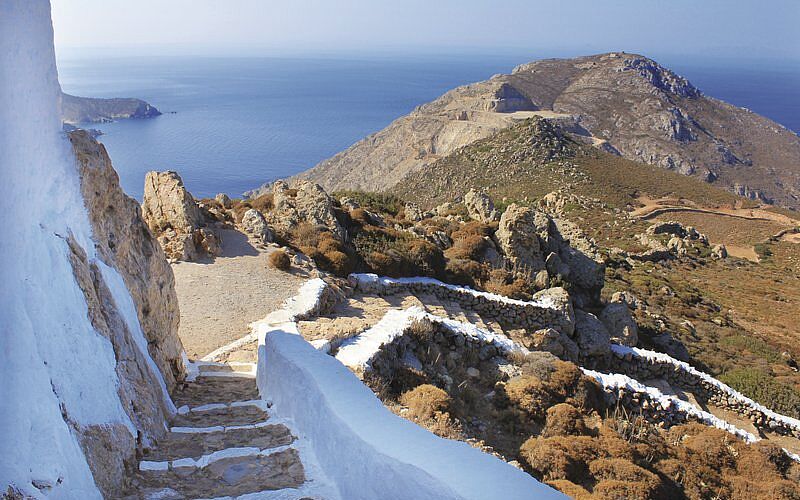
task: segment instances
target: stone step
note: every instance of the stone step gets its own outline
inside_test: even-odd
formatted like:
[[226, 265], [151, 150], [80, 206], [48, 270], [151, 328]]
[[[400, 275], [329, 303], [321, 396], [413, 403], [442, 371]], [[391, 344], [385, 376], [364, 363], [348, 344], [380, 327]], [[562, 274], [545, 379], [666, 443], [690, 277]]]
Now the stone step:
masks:
[[255, 400], [259, 398], [256, 382], [254, 378], [232, 377], [200, 376], [195, 381], [186, 383], [181, 387], [175, 390], [172, 395], [173, 401], [177, 407], [187, 405], [191, 407], [215, 403], [229, 403], [239, 401]]
[[271, 424], [267, 421], [253, 424], [225, 427], [176, 427], [160, 440], [156, 448], [145, 452], [143, 460], [147, 462], [163, 462], [188, 458], [197, 459], [202, 456], [230, 448], [256, 448], [261, 450], [291, 444], [295, 439], [288, 428], [282, 424]]
[[255, 399], [251, 405], [247, 402], [235, 402], [231, 404], [224, 404], [218, 403], [191, 408], [184, 406], [178, 409], [179, 413], [171, 420], [171, 426], [189, 427], [235, 426], [253, 424], [267, 420], [268, 415], [262, 407], [264, 402]]
[[200, 376], [230, 376], [255, 377], [256, 371], [256, 363], [248, 362], [229, 361], [224, 363], [206, 362], [197, 363]]
[[167, 499], [233, 497], [263, 491], [298, 487], [304, 483], [305, 475], [298, 451], [290, 447], [280, 447], [276, 449], [229, 448], [214, 454], [204, 456], [196, 460], [191, 459], [175, 460], [166, 465], [162, 462], [157, 465], [143, 462], [144, 470], [139, 470], [132, 480], [132, 487], [136, 495], [128, 498], [152, 498]]

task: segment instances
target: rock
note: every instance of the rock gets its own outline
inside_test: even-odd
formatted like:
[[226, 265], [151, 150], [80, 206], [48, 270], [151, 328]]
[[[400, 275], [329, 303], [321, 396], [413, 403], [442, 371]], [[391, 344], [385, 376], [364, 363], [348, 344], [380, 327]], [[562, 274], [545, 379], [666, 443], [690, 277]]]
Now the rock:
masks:
[[464, 195], [464, 204], [470, 217], [474, 220], [485, 223], [499, 220], [499, 215], [495, 209], [493, 201], [486, 193], [480, 192], [471, 189]]
[[717, 259], [726, 259], [728, 256], [727, 247], [723, 244], [718, 244], [713, 247], [711, 254], [712, 258]]
[[534, 286], [539, 290], [541, 290], [549, 287], [549, 276], [548, 271], [542, 270], [537, 273], [534, 278]]
[[344, 239], [344, 230], [336, 219], [333, 201], [330, 197], [319, 185], [306, 181], [297, 181], [291, 188], [285, 181], [275, 181], [272, 186], [274, 208], [265, 216], [268, 222], [275, 232], [284, 237], [288, 237], [290, 232], [300, 224], [305, 223], [315, 226], [324, 226], [339, 240]]
[[147, 339], [150, 353], [163, 375], [168, 388], [172, 389], [178, 381], [185, 377], [181, 354], [184, 348], [178, 336], [179, 312], [173, 272], [166, 259], [165, 253], [150, 231], [144, 219], [138, 203], [126, 195], [120, 186], [118, 177], [104, 147], [83, 131], [76, 131], [69, 136], [76, 153], [83, 197], [92, 225], [92, 231], [97, 243], [96, 250], [105, 262], [119, 271], [133, 299], [142, 329]]
[[639, 300], [634, 294], [629, 291], [621, 291], [613, 293], [611, 297], [610, 302], [627, 304], [631, 309], [638, 309], [641, 305]]
[[360, 204], [353, 199], [347, 196], [339, 198], [339, 202], [343, 209], [350, 211], [361, 208]]
[[269, 228], [266, 220], [262, 213], [254, 209], [249, 209], [244, 213], [241, 224], [242, 228], [249, 234], [253, 236], [262, 243], [269, 243], [274, 240], [272, 232]]
[[580, 310], [575, 310], [575, 340], [580, 350], [581, 357], [603, 357], [610, 353], [610, 334], [604, 324], [593, 314]]
[[417, 222], [423, 220], [426, 216], [422, 209], [415, 203], [406, 203], [404, 212], [406, 219], [410, 221]]
[[476, 368], [472, 367], [468, 367], [466, 371], [467, 376], [471, 378], [479, 378], [480, 376], [480, 371]]
[[678, 236], [681, 238], [687, 236], [687, 232], [681, 223], [674, 221], [669, 221], [667, 222], [658, 222], [648, 227], [647, 234], [653, 235], [658, 234], [666, 234]]
[[564, 288], [558, 287], [554, 287], [539, 291], [533, 295], [532, 301], [546, 305], [547, 308], [552, 309], [555, 313], [552, 318], [559, 318], [559, 324], [554, 323], [550, 325], [554, 328], [570, 336], [574, 333], [574, 312], [571, 298], [568, 292]]
[[454, 208], [454, 204], [450, 202], [446, 202], [434, 208], [433, 213], [441, 217], [446, 217], [452, 212]]
[[[101, 336], [105, 345], [114, 352], [107, 376], [115, 377], [118, 402], [107, 401], [109, 405], [119, 404], [129, 419], [126, 423], [104, 421], [102, 416], [94, 423], [86, 422], [72, 428], [97, 486], [105, 498], [121, 498], [131, 470], [137, 466], [137, 448], [156, 442], [164, 436], [171, 411], [167, 406], [159, 380], [160, 374], [168, 390], [173, 390], [186, 377], [181, 356], [183, 348], [177, 333], [179, 317], [173, 274], [163, 251], [141, 216], [139, 204], [124, 193], [104, 147], [81, 129], [69, 135], [76, 154], [81, 192], [91, 225], [95, 251], [91, 259], [71, 235], [66, 237], [74, 279], [86, 301], [86, 313], [93, 329], [84, 334]], [[121, 277], [121, 286], [127, 289], [147, 344], [145, 353], [139, 349], [138, 332], [130, 330], [125, 304], [118, 304], [111, 287], [118, 286], [105, 281], [110, 275], [102, 269], [101, 264], [107, 265]], [[47, 483], [36, 481], [35, 488], [47, 488]], [[67, 419], [67, 407], [61, 406]]]
[[526, 347], [533, 350], [549, 352], [563, 360], [574, 361], [578, 361], [579, 349], [577, 344], [567, 335], [552, 328], [547, 328], [536, 331], [528, 340]]
[[541, 240], [548, 238], [550, 221], [546, 214], [527, 207], [511, 204], [501, 216], [499, 226], [495, 236], [505, 257], [514, 266], [525, 269], [532, 275], [541, 270], [545, 269], [545, 264]]
[[192, 261], [207, 255], [213, 256], [220, 254], [219, 241], [211, 230], [201, 230], [205, 223], [202, 213], [195, 201], [185, 188], [179, 175], [171, 170], [164, 172], [150, 172], [146, 173], [142, 210], [142, 214], [150, 229], [157, 237], [168, 257], [173, 259]]
[[232, 206], [232, 201], [230, 197], [226, 194], [222, 193], [220, 193], [215, 196], [215, 200], [221, 204], [225, 209], [230, 209]]
[[658, 351], [662, 352], [682, 361], [689, 361], [689, 352], [683, 343], [672, 337], [673, 336], [666, 332], [655, 336], [651, 337], [650, 341], [655, 346]]
[[602, 311], [599, 316], [600, 321], [604, 324], [610, 334], [612, 340], [618, 343], [628, 346], [636, 346], [638, 342], [638, 327], [627, 305], [623, 303], [613, 302], [607, 305]]

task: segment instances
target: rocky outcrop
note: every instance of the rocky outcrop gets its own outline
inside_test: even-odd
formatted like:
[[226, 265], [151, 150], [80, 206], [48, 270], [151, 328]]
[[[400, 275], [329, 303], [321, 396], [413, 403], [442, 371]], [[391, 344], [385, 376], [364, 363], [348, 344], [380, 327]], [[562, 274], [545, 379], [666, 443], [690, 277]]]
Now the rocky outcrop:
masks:
[[597, 302], [604, 283], [605, 266], [594, 244], [584, 236], [578, 227], [568, 221], [552, 219], [545, 213], [529, 207], [512, 204], [506, 210], [501, 217], [495, 236], [502, 252], [509, 265], [515, 272], [535, 281], [539, 273], [546, 271], [550, 280], [557, 279], [573, 284], [573, 299], [578, 301], [579, 305]]
[[67, 124], [76, 125], [82, 123], [92, 123], [109, 122], [119, 119], [139, 119], [156, 117], [162, 114], [158, 109], [143, 100], [131, 98], [113, 98], [109, 99], [78, 97], [62, 93], [61, 106], [62, 121]]
[[95, 141], [84, 131], [76, 131], [69, 135], [78, 161], [82, 195], [90, 217], [97, 251], [105, 263], [118, 270], [122, 276], [135, 304], [140, 324], [147, 339], [150, 354], [160, 369], [169, 389], [185, 376], [181, 356], [183, 348], [177, 333], [179, 320], [179, 311], [172, 270], [161, 247], [151, 233], [141, 214], [141, 210], [137, 202], [125, 194], [119, 184], [119, 178], [112, 165], [104, 146]]
[[624, 53], [609, 53], [571, 59], [548, 59], [521, 65], [510, 74], [497, 75], [488, 80], [456, 88], [407, 115], [301, 175], [330, 189], [359, 189], [382, 191], [396, 187], [411, 174], [422, 171], [440, 158], [476, 141], [490, 136], [522, 119], [538, 115], [562, 127], [578, 140], [629, 159], [655, 165], [708, 181], [755, 200], [798, 208], [800, 204], [800, 136], [784, 127], [752, 112], [706, 96], [684, 78], [644, 56]]
[[244, 213], [241, 224], [243, 229], [262, 243], [269, 243], [273, 241], [273, 235], [267, 224], [267, 222], [263, 214], [257, 210], [253, 209], [249, 209]]
[[495, 209], [493, 201], [486, 193], [476, 191], [471, 189], [464, 195], [464, 203], [471, 218], [477, 221], [485, 223], [491, 222], [499, 220], [499, 215]]
[[216, 235], [210, 228], [206, 228], [206, 223], [199, 207], [191, 195], [184, 186], [181, 178], [175, 171], [148, 172], [145, 181], [142, 210], [143, 217], [150, 229], [157, 237], [168, 257], [177, 260], [193, 261], [208, 256], [215, 256], [221, 253], [220, 244]]
[[276, 181], [272, 186], [273, 201], [274, 207], [265, 217], [278, 234], [285, 237], [298, 226], [302, 223], [327, 227], [340, 241], [344, 236], [344, 230], [336, 218], [333, 199], [317, 184], [305, 181], [298, 181], [291, 186], [283, 181]]

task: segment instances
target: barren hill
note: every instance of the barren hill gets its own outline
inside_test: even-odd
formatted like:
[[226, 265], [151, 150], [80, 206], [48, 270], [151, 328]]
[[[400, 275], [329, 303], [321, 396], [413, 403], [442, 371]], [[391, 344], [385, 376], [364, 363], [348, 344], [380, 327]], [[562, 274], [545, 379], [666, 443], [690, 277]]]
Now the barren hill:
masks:
[[707, 96], [685, 79], [644, 56], [621, 53], [611, 53], [570, 59], [541, 60], [517, 67], [511, 74], [497, 75], [486, 81], [459, 87], [426, 104], [301, 175], [332, 190], [349, 189], [385, 190], [395, 185], [407, 174], [420, 170], [461, 147], [536, 115], [556, 121], [576, 138], [629, 159], [645, 162], [699, 178], [751, 198], [795, 208], [800, 207], [800, 139], [797, 134], [774, 122], [752, 112]]

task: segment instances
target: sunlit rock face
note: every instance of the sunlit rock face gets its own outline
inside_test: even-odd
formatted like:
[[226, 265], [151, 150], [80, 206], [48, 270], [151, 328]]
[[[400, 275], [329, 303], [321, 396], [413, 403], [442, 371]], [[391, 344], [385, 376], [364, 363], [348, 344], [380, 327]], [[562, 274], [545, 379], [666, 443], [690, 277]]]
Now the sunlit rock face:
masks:
[[[137, 252], [124, 250], [135, 215], [125, 203], [115, 204], [116, 212], [90, 219], [84, 200], [75, 155], [61, 128], [59, 109], [60, 90], [56, 70], [49, 2], [45, 0], [3, 0], [0, 5], [0, 123], [4, 124], [0, 138], [0, 207], [5, 221], [13, 222], [13, 231], [0, 240], [0, 421], [0, 448], [8, 451], [14, 459], [0, 461], [0, 485], [10, 497], [100, 498], [117, 496], [134, 461], [137, 447], [144, 447], [164, 433], [166, 417], [174, 410], [166, 388], [182, 375], [180, 369], [172, 366], [181, 346], [168, 327], [160, 341], [152, 333], [157, 323], [169, 324], [170, 277], [162, 277], [163, 295], [153, 294], [148, 280], [160, 272], [157, 252], [138, 263], [139, 269], [151, 273], [132, 280]], [[90, 185], [104, 197], [113, 196], [113, 184], [96, 178]], [[141, 234], [139, 245], [145, 255], [147, 237]], [[116, 251], [108, 246], [114, 240]]]

